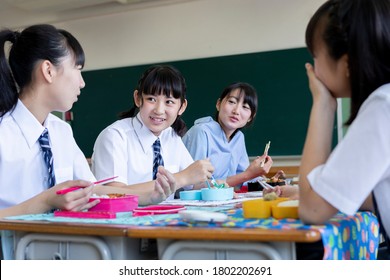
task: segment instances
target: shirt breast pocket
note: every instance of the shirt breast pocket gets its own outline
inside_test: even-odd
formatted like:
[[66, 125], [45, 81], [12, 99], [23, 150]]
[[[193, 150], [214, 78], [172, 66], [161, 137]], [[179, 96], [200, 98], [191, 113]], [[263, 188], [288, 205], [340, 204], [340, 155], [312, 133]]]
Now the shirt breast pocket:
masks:
[[55, 168], [55, 170], [56, 184], [61, 183], [68, 180], [73, 180], [73, 168], [71, 167], [67, 167], [65, 168]]

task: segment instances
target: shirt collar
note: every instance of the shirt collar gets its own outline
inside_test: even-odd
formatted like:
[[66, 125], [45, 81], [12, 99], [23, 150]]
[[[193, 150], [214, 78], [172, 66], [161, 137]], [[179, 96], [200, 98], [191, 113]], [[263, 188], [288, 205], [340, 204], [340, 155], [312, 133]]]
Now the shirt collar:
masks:
[[[147, 153], [151, 151], [151, 147], [158, 137], [153, 134], [150, 130], [142, 121], [139, 112], [132, 120], [133, 126], [136, 134], [138, 138], [144, 152], [145, 153]], [[163, 146], [162, 142], [160, 146]], [[161, 142], [161, 138], [160, 136], [160, 140]]]
[[11, 114], [16, 123], [19, 127], [26, 141], [30, 148], [35, 144], [40, 136], [43, 132], [46, 127], [42, 126], [32, 113], [25, 106], [19, 98], [15, 108]]

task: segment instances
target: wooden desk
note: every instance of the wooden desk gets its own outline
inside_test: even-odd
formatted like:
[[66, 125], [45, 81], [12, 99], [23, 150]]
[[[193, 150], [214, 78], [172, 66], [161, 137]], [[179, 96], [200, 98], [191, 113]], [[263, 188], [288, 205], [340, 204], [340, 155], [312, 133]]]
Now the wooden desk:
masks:
[[[176, 215], [165, 215], [156, 217], [134, 218], [127, 213], [113, 221], [94, 221], [94, 223], [87, 223], [83, 220], [64, 222], [48, 214], [30, 215], [20, 218], [25, 220], [0, 220], [0, 230], [11, 231], [14, 241], [15, 257], [19, 259], [142, 259], [157, 258], [157, 254], [146, 256], [139, 253], [140, 238], [148, 238], [157, 239], [159, 259], [295, 259], [295, 242], [315, 242], [321, 239], [324, 245], [325, 259], [375, 259], [379, 238], [379, 226], [376, 216], [370, 212], [359, 212], [352, 216], [348, 216], [341, 213], [337, 214], [327, 224], [320, 226], [310, 226], [302, 224], [299, 220], [249, 219], [242, 218], [242, 209], [229, 209], [229, 220], [221, 225], [212, 223], [208, 224], [189, 224], [181, 219]], [[136, 226], [139, 224], [144, 224], [152, 226]]]
[[[89, 240], [90, 246], [97, 247], [93, 250], [102, 251], [99, 255], [90, 254], [85, 257], [100, 257], [116, 259], [132, 259], [143, 258], [137, 253], [140, 238], [150, 238], [158, 240], [159, 259], [203, 259], [235, 259], [239, 258], [248, 259], [254, 258], [259, 259], [295, 259], [295, 242], [314, 242], [321, 239], [320, 233], [316, 230], [278, 230], [235, 228], [199, 228], [135, 226], [112, 224], [89, 224], [62, 222], [32, 221], [7, 220], [1, 219], [0, 224], [0, 230], [10, 230], [14, 232], [15, 244], [15, 258], [19, 259], [30, 258], [41, 258], [43, 253], [31, 253], [35, 250], [44, 250], [49, 251], [42, 257], [52, 256], [64, 259], [70, 257], [69, 250], [65, 252], [57, 252], [61, 242], [69, 244], [76, 243], [76, 247]], [[43, 245], [28, 249], [35, 242], [44, 243], [45, 239], [54, 246]], [[78, 251], [72, 255], [78, 259], [77, 255], [86, 248], [72, 249]], [[105, 245], [101, 245], [99, 240], [101, 240]]]
[[209, 240], [240, 241], [258, 241], [262, 242], [279, 241], [308, 242], [315, 242], [320, 240], [322, 238], [318, 230], [299, 230], [291, 229], [282, 231], [280, 230], [258, 229], [242, 228], [206, 228], [194, 227], [190, 228], [176, 227], [147, 227], [139, 226], [137, 227], [129, 227], [127, 233], [127, 237], [138, 238], [172, 239], [183, 240]]
[[[12, 220], [0, 219], [0, 230], [12, 231], [7, 233], [12, 235], [14, 242], [15, 259], [148, 259], [155, 258], [155, 255], [140, 255], [139, 250], [139, 239], [131, 239], [127, 237], [127, 226], [116, 224], [96, 224], [61, 222], [36, 221]], [[128, 248], [137, 248], [134, 250], [128, 250]]]

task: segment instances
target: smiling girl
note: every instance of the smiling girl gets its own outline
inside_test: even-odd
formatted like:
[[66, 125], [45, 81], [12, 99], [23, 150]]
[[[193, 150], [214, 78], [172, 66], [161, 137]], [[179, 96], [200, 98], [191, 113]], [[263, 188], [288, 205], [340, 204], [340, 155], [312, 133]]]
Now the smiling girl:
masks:
[[97, 178], [105, 178], [109, 173], [118, 175], [116, 181], [108, 184], [112, 186], [126, 186], [130, 184], [141, 183], [137, 186], [130, 186], [141, 191], [148, 191], [153, 185], [154, 176], [153, 172], [155, 156], [154, 143], [159, 141], [159, 148], [162, 159], [158, 164], [162, 165], [174, 175], [179, 188], [204, 182], [212, 176], [213, 168], [209, 160], [194, 161], [184, 145], [181, 139], [186, 127], [181, 117], [187, 106], [185, 81], [181, 73], [172, 66], [162, 65], [157, 65], [151, 67], [144, 72], [133, 94], [134, 102], [134, 107], [129, 111], [121, 114], [122, 119], [115, 122], [102, 131], [95, 142], [92, 160], [92, 169]]
[[[250, 163], [246, 148], [244, 136], [241, 129], [250, 125], [254, 120], [257, 110], [257, 94], [254, 88], [250, 85], [246, 83], [233, 83], [224, 89], [216, 104], [217, 111], [215, 120], [211, 117], [206, 117], [196, 120], [194, 126], [183, 136], [183, 141], [192, 156], [195, 160], [209, 158], [215, 168], [214, 177], [218, 179], [225, 179], [229, 186], [239, 186], [244, 182], [265, 174], [268, 172], [272, 164], [272, 159], [267, 155], [258, 157]], [[267, 161], [263, 167], [260, 166], [263, 160]]]

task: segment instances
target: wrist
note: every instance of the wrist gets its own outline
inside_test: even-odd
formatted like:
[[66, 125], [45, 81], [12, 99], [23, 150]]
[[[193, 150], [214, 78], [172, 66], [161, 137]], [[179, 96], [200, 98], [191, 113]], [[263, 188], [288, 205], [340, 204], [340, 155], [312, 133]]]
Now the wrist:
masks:
[[187, 181], [185, 180], [185, 176], [183, 176], [182, 172], [178, 172], [178, 173], [173, 174], [174, 178], [175, 178], [177, 187], [176, 189], [178, 189], [187, 185], [189, 185]]

